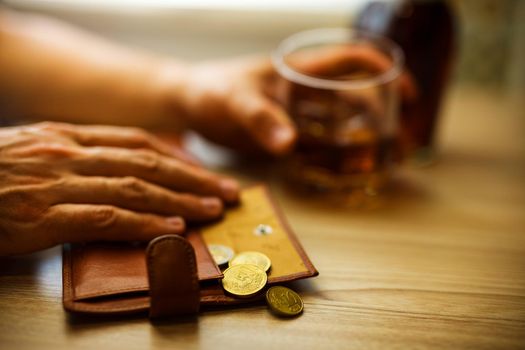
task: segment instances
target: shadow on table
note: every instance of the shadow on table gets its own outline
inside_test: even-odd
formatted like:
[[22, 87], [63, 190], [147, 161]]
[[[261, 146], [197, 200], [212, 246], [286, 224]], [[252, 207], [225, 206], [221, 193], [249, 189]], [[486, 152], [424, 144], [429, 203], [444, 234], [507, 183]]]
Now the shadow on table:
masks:
[[432, 197], [425, 185], [420, 179], [416, 179], [414, 176], [406, 177], [398, 175], [391, 180], [381, 193], [372, 195], [364, 191], [358, 190], [348, 193], [318, 193], [301, 190], [290, 186], [284, 181], [278, 181], [275, 183], [276, 189], [282, 193], [287, 201], [294, 205], [300, 206], [306, 209], [317, 213], [342, 214], [347, 214], [351, 211], [352, 212], [363, 214], [396, 211], [411, 207], [418, 203], [423, 203]]
[[15, 256], [0, 257], [0, 276], [23, 276], [36, 278], [39, 272], [40, 272], [46, 267], [53, 267], [49, 265], [56, 265], [56, 268], [59, 269], [60, 259], [60, 254], [58, 246], [53, 248], [35, 253]]
[[350, 193], [324, 193], [302, 188], [286, 178], [284, 169], [286, 165], [281, 161], [264, 158], [253, 157], [249, 158], [237, 157], [224, 169], [235, 174], [248, 184], [255, 182], [265, 183], [271, 187], [272, 192], [279, 193], [281, 198], [292, 203], [320, 212], [327, 211], [331, 213], [335, 211], [347, 212], [351, 210], [366, 212], [375, 212], [406, 205], [411, 206], [415, 203], [421, 203], [429, 198], [428, 183], [424, 175], [440, 164], [438, 163], [426, 168], [416, 169], [404, 166], [397, 170], [394, 176], [379, 194], [371, 194], [364, 191], [354, 191]]
[[98, 330], [104, 330], [119, 329], [123, 327], [128, 330], [133, 330], [136, 325], [144, 326], [149, 323], [152, 332], [157, 335], [169, 337], [180, 335], [188, 336], [190, 334], [198, 334], [199, 326], [198, 316], [182, 316], [152, 320], [148, 318], [147, 312], [125, 315], [90, 315], [66, 313], [66, 321], [64, 324], [66, 334], [73, 337]]
[[146, 312], [124, 315], [101, 315], [79, 314], [65, 312], [65, 316], [66, 320], [67, 330], [73, 332], [77, 331], [81, 331], [88, 328], [95, 328], [101, 326], [109, 326], [112, 324], [128, 323], [132, 323], [138, 321], [147, 320], [148, 316]]
[[283, 165], [276, 161], [262, 160], [249, 160], [236, 163], [233, 169], [247, 177], [248, 181], [267, 182], [272, 188], [272, 192], [279, 193], [279, 199], [295, 206], [321, 213], [340, 214], [347, 214], [351, 211], [365, 215], [368, 213], [373, 214], [380, 212], [396, 212], [412, 210], [418, 206], [432, 203], [439, 195], [439, 191], [448, 187], [460, 180], [467, 184], [474, 183], [471, 178], [473, 172], [487, 175], [487, 167], [491, 167], [491, 172], [510, 177], [523, 176], [525, 172], [525, 163], [519, 154], [510, 154], [506, 157], [502, 157], [497, 154], [491, 154], [453, 149], [449, 149], [440, 153], [432, 164], [420, 167], [407, 164], [399, 167], [383, 190], [377, 195], [371, 195], [362, 191], [344, 194], [325, 194], [301, 189], [297, 185], [285, 180], [282, 169]]

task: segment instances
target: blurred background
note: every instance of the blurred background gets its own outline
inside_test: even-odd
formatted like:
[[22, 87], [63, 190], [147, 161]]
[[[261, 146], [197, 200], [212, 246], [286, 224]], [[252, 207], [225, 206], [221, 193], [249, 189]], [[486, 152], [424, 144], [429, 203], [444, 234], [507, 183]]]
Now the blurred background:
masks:
[[[49, 14], [124, 43], [191, 60], [200, 60], [260, 52], [267, 53], [274, 49], [280, 40], [292, 33], [309, 28], [347, 26], [351, 25], [356, 16], [369, 1], [363, 0], [293, 0], [289, 1], [273, 0], [258, 1], [248, 0], [88, 0], [3, 0], [7, 5], [17, 9], [33, 11]], [[459, 49], [452, 76], [452, 83], [481, 85], [520, 95], [525, 89], [525, 0], [453, 0], [448, 2], [458, 18], [459, 28], [458, 35]]]

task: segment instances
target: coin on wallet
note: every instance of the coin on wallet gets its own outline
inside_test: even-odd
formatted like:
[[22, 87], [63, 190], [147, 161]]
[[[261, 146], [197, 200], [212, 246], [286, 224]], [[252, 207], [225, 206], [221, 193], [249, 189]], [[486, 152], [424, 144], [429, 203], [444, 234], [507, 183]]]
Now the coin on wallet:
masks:
[[229, 247], [224, 245], [216, 244], [209, 244], [208, 249], [213, 258], [215, 262], [218, 266], [223, 265], [227, 263], [232, 259], [234, 255], [234, 250]]
[[271, 266], [271, 261], [268, 256], [262, 253], [254, 251], [247, 251], [238, 254], [231, 259], [228, 266], [234, 266], [240, 264], [251, 264], [259, 266], [265, 272], [269, 270]]
[[290, 289], [282, 286], [273, 286], [267, 290], [266, 295], [267, 304], [272, 312], [277, 315], [287, 317], [296, 316], [302, 313], [304, 306], [303, 302], [301, 298], [297, 293]]
[[256, 265], [250, 264], [239, 264], [227, 268], [223, 273], [222, 285], [225, 291], [233, 295], [241, 298], [244, 297], [250, 297], [261, 291], [265, 286], [267, 282], [267, 274], [261, 268]]

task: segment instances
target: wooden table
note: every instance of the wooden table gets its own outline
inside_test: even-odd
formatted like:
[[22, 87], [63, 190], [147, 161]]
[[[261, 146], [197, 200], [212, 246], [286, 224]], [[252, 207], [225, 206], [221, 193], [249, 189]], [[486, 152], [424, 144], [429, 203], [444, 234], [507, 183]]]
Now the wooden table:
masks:
[[420, 169], [408, 168], [401, 171], [395, 186], [376, 208], [360, 209], [339, 208], [291, 196], [268, 170], [242, 171], [238, 168], [228, 169], [246, 181], [267, 180], [320, 273], [318, 278], [297, 283], [294, 287], [305, 299], [305, 312], [300, 318], [289, 320], [277, 319], [263, 306], [202, 313], [198, 319], [152, 325], [147, 319], [136, 318], [101, 321], [71, 318], [61, 309], [61, 251], [56, 248], [34, 255], [0, 260], [0, 349], [47, 348], [61, 349], [80, 348], [116, 348], [131, 349], [158, 348], [262, 349], [429, 348], [525, 348], [525, 119], [523, 102], [489, 91], [462, 88], [453, 90], [447, 104], [441, 126], [441, 157], [435, 165]]

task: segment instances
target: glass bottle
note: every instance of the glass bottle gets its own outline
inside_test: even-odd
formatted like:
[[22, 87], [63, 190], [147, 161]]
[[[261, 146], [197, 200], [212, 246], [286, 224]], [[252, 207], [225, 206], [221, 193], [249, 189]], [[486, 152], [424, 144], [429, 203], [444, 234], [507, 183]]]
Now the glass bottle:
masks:
[[447, 1], [441, 0], [399, 0], [395, 1], [373, 1], [367, 4], [361, 13], [356, 17], [355, 26], [359, 29], [386, 36], [398, 43], [405, 52], [406, 60], [406, 66], [413, 76], [417, 84], [419, 95], [415, 102], [403, 105], [401, 115], [401, 145], [408, 156], [420, 163], [425, 163], [431, 161], [434, 153], [435, 139], [435, 132], [440, 106], [450, 75], [456, 49], [456, 19]]

